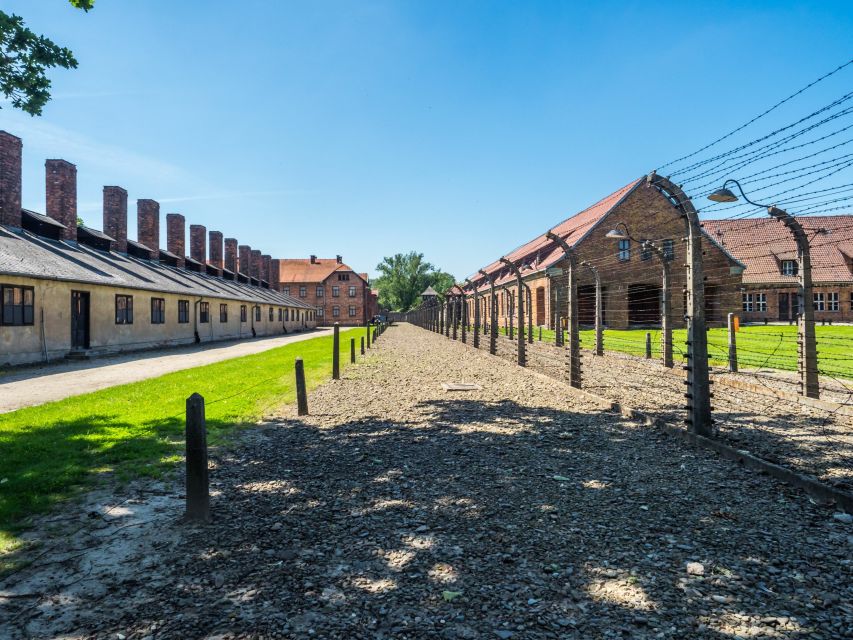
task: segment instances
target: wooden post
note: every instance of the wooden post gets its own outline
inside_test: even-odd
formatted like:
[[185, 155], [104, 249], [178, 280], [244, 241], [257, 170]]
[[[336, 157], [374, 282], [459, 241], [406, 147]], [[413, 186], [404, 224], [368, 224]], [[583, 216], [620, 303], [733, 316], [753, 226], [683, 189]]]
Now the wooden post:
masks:
[[728, 313], [727, 320], [728, 342], [728, 359], [729, 369], [732, 373], [738, 371], [736, 339], [736, 334], [734, 325], [735, 313]]
[[356, 360], [355, 339], [351, 337], [350, 344], [350, 362], [355, 364]]
[[652, 355], [652, 348], [651, 346], [652, 342], [651, 337], [651, 333], [647, 331], [645, 341], [645, 359], [651, 359]]
[[302, 358], [297, 358], [295, 361], [295, 369], [298, 416], [308, 415], [307, 393], [305, 380], [304, 367]]
[[333, 328], [333, 351], [332, 374], [332, 378], [336, 380], [340, 379], [340, 351], [339, 328], [339, 323], [335, 322]]
[[186, 507], [185, 520], [199, 522], [210, 522], [209, 495], [208, 455], [207, 451], [205, 409], [204, 398], [197, 393], [193, 393], [186, 401], [186, 427], [185, 431], [186, 445]]
[[365, 355], [365, 340], [364, 336], [361, 336], [360, 341], [360, 353], [362, 356]]
[[370, 325], [367, 325], [366, 329], [367, 345], [367, 349], [371, 349], [371, 336]]
[[542, 327], [540, 324], [539, 328], [538, 337], [538, 341], [541, 342], [542, 340]]

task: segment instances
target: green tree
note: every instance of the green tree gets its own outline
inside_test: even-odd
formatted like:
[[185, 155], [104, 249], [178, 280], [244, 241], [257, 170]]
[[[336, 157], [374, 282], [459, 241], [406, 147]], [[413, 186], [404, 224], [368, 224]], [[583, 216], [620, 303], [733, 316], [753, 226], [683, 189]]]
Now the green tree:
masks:
[[441, 295], [454, 284], [455, 280], [451, 274], [439, 270], [424, 260], [423, 254], [412, 251], [406, 254], [399, 253], [385, 258], [375, 267], [381, 275], [371, 283], [379, 290], [379, 303], [381, 307], [399, 311], [406, 311], [416, 306], [420, 301], [420, 295], [428, 286], [432, 286]]
[[[49, 100], [51, 83], [46, 74], [46, 70], [53, 67], [76, 68], [78, 63], [70, 50], [56, 44], [46, 37], [37, 35], [27, 27], [21, 17], [0, 11], [0, 92], [11, 101], [12, 106], [32, 115], [41, 115], [43, 107]], [[94, 0], [69, 0], [71, 5], [86, 12], [93, 7]]]

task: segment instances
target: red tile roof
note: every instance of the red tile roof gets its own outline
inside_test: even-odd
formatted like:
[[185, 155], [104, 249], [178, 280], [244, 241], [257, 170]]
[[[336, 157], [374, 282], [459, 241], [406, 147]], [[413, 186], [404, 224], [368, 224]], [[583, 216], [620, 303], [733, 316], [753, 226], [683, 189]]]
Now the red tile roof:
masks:
[[350, 271], [355, 273], [353, 269], [345, 264], [337, 262], [337, 258], [323, 259], [317, 258], [315, 263], [311, 262], [310, 258], [304, 259], [279, 259], [281, 284], [292, 283], [322, 283], [336, 271]]
[[[796, 244], [791, 234], [781, 222], [769, 217], [755, 219], [703, 220], [705, 232], [747, 267], [743, 274], [743, 284], [787, 284], [796, 285], [798, 277], [781, 275], [781, 260], [797, 260]], [[797, 218], [811, 239], [812, 278], [815, 283], [853, 282], [851, 267], [853, 263], [853, 214], [833, 216], [801, 216]], [[819, 228], [829, 230], [829, 235], [818, 233]]]
[[[640, 183], [645, 179], [641, 178], [631, 182], [587, 208], [565, 220], [551, 229], [557, 235], [565, 239], [569, 246], [575, 245]], [[521, 271], [524, 276], [543, 270], [561, 259], [564, 253], [560, 246], [543, 234], [517, 248], [504, 257], [516, 263], [522, 260]], [[499, 259], [482, 269], [494, 278], [497, 286], [516, 278]], [[468, 277], [474, 281], [483, 278], [478, 272]], [[488, 290], [488, 285], [480, 286], [480, 290]]]

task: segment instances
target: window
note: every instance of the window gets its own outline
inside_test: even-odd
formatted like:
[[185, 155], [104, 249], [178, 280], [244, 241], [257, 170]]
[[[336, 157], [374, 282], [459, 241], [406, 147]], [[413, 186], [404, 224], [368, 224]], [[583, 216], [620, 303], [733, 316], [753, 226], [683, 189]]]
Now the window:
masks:
[[630, 258], [630, 239], [623, 239], [618, 241], [618, 259], [621, 261], [628, 261]]
[[332, 311], [332, 312], [333, 317], [337, 317], [336, 318], [340, 316], [340, 307], [336, 306], [333, 306]]
[[651, 259], [652, 255], [652, 249], [645, 245], [646, 240], [641, 241], [641, 250], [640, 257], [642, 261], [646, 261]]
[[332, 296], [335, 297], [339, 297], [340, 293], [340, 287], [338, 286], [333, 286], [332, 289]]
[[814, 302], [813, 303], [815, 311], [825, 311], [825, 298], [824, 293], [814, 293], [813, 298]]
[[268, 317], [270, 322], [273, 321], [274, 317], [274, 310], [271, 306], [268, 311]]
[[246, 306], [245, 304], [240, 306], [240, 319], [241, 323], [243, 323], [247, 322], [247, 304]]
[[165, 300], [161, 298], [151, 298], [151, 324], [163, 324], [165, 321]]
[[839, 311], [839, 296], [838, 292], [831, 292], [827, 294], [827, 310], [833, 312]]
[[324, 287], [322, 286], [317, 286], [316, 289], [316, 297], [320, 298], [324, 296]]
[[307, 287], [305, 286], [300, 286], [299, 293], [299, 297], [304, 299], [307, 295]]
[[178, 300], [178, 323], [189, 323], [189, 300]]
[[0, 313], [0, 324], [13, 326], [34, 325], [34, 287], [29, 287], [6, 285], [1, 285], [0, 306], [2, 306], [2, 313]]
[[282, 308], [279, 308], [278, 311], [278, 321], [282, 321], [283, 317], [283, 312]]
[[317, 312], [317, 317], [320, 318], [324, 317], [324, 310], [322, 309], [318, 309]]
[[662, 243], [663, 256], [665, 260], [670, 261], [674, 260], [675, 257], [674, 242], [672, 239], [665, 239]]
[[767, 308], [766, 297], [766, 293], [744, 293], [742, 296], [742, 307], [744, 312], [766, 312]]
[[254, 313], [255, 321], [260, 321], [261, 319], [261, 310], [260, 306], [255, 306], [254, 309]]
[[348, 291], [349, 298], [350, 297], [355, 297], [356, 295], [356, 287], [354, 286], [349, 286]]
[[781, 260], [781, 271], [782, 275], [791, 276], [796, 276], [798, 273], [798, 265], [797, 261], [793, 260]]
[[133, 300], [132, 296], [126, 295], [115, 295], [115, 324], [133, 324]]
[[350, 305], [348, 308], [348, 313], [349, 317], [355, 317], [357, 313], [357, 307], [354, 305]]
[[351, 274], [345, 273], [343, 274], [338, 274], [338, 281], [349, 281], [349, 275]]
[[220, 303], [220, 312], [219, 314], [221, 323], [228, 323], [228, 307], [227, 303]]
[[285, 309], [285, 321], [289, 321], [290, 319], [290, 311], [289, 309]]
[[288, 287], [283, 287], [282, 289], [282, 293], [286, 295], [290, 295], [290, 288]]
[[199, 305], [199, 323], [209, 323], [209, 302], [200, 302]]

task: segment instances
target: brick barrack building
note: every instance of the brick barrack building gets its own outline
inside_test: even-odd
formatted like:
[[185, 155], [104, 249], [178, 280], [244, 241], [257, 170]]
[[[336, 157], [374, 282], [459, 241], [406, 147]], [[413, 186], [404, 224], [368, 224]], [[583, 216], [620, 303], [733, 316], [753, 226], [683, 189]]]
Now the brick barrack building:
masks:
[[103, 232], [77, 223], [77, 167], [64, 160], [46, 160], [46, 214], [21, 208], [22, 141], [0, 130], [0, 365], [31, 363], [72, 355], [81, 356], [209, 341], [281, 334], [316, 326], [314, 306], [277, 290], [269, 283], [278, 276], [273, 270], [271, 257], [201, 225], [190, 225], [190, 255], [185, 255], [185, 217], [174, 212], [166, 216], [167, 249], [160, 248], [160, 206], [154, 199], [137, 199], [137, 241], [127, 238], [128, 193], [121, 187], [107, 185], [103, 190]]
[[[686, 248], [682, 240], [685, 235], [685, 225], [673, 203], [655, 187], [641, 177], [557, 225], [552, 230], [574, 250], [578, 262], [587, 261], [597, 267], [602, 282], [603, 320], [609, 328], [655, 325], [660, 323], [662, 268], [658, 258], [649, 251], [644, 251], [637, 240], [652, 240], [665, 251], [672, 264], [671, 302], [673, 326], [683, 326], [686, 303], [685, 272]], [[562, 248], [543, 234], [509, 253], [506, 257], [520, 268], [524, 283], [530, 287], [533, 324], [550, 328], [557, 326], [566, 313], [567, 265]], [[706, 233], [702, 237], [706, 279], [705, 290], [707, 319], [710, 325], [723, 323], [728, 312], [738, 312], [742, 306], [740, 288], [744, 265]], [[516, 276], [499, 259], [483, 268], [497, 285], [498, 315], [501, 325], [512, 316], [517, 293]], [[579, 317], [581, 324], [592, 324], [594, 320], [595, 298], [594, 277], [589, 269], [579, 266], [577, 270]], [[634, 239], [613, 240], [605, 235], [621, 224], [625, 226]], [[489, 293], [488, 281], [478, 271], [468, 277], [482, 294]], [[481, 315], [486, 313], [486, 297], [481, 300]]]
[[338, 255], [334, 259], [318, 258], [313, 255], [305, 259], [282, 259], [273, 261], [274, 270], [277, 265], [278, 281], [274, 284], [280, 291], [309, 305], [316, 310], [318, 325], [330, 325], [336, 322], [343, 326], [352, 326], [363, 325], [378, 313], [377, 295], [369, 286], [367, 274], [359, 273], [343, 262], [342, 256]]

